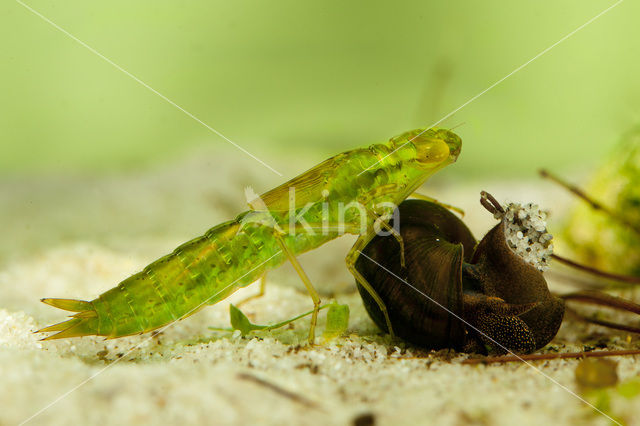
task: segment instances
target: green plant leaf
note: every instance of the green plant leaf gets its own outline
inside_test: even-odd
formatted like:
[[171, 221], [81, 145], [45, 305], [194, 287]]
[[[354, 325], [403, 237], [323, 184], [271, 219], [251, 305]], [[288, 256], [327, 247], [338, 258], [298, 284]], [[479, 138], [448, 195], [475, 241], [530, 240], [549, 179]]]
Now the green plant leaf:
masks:
[[229, 307], [230, 313], [230, 319], [231, 325], [234, 330], [240, 330], [243, 336], [247, 335], [250, 331], [263, 328], [265, 327], [255, 325], [251, 323], [244, 313], [234, 305], [230, 303]]
[[640, 393], [640, 381], [636, 380], [630, 380], [619, 384], [617, 390], [620, 395], [628, 399], [636, 398]]
[[340, 336], [346, 332], [349, 322], [349, 309], [348, 305], [333, 303], [328, 307], [326, 327], [322, 335], [323, 341], [328, 341]]

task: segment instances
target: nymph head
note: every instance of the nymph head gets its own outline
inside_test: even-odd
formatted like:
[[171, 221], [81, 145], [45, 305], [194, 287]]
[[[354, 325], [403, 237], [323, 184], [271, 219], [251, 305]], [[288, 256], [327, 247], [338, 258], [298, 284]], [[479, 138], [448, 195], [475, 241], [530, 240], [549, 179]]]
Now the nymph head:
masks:
[[455, 162], [460, 154], [462, 142], [459, 136], [447, 129], [433, 128], [428, 130], [422, 129], [417, 129], [406, 132], [396, 137], [391, 140], [397, 149], [406, 146], [413, 146], [415, 149], [415, 158], [418, 165], [427, 168], [432, 168], [449, 164]]

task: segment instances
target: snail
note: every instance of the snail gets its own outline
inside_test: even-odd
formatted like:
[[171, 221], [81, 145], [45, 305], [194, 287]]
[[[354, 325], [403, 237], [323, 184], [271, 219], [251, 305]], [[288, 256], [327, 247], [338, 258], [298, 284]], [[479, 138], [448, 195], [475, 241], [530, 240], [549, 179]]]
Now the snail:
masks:
[[[533, 205], [510, 204], [505, 210], [490, 194], [483, 192], [481, 202], [500, 221], [478, 244], [471, 232], [461, 220], [441, 205], [423, 200], [407, 200], [400, 204], [394, 217], [399, 218], [399, 224], [389, 223], [400, 231], [404, 244], [405, 266], [401, 264], [400, 247], [395, 237], [378, 235], [361, 251], [355, 266], [370, 283], [385, 303], [394, 330], [399, 338], [428, 349], [450, 348], [467, 353], [500, 353], [509, 352], [528, 353], [545, 346], [556, 335], [564, 316], [564, 301], [550, 293], [542, 272], [546, 269], [552, 252], [551, 237], [546, 231], [543, 214]], [[381, 330], [388, 331], [382, 312], [366, 290], [357, 286], [369, 315]]]

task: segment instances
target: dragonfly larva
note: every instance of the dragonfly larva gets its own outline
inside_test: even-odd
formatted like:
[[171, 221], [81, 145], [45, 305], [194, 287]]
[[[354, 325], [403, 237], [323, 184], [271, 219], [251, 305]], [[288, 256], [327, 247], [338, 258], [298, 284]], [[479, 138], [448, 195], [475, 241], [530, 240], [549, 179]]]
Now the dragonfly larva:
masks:
[[[383, 312], [390, 332], [392, 328], [383, 301], [354, 266], [358, 254], [377, 233], [381, 216], [389, 215], [399, 203], [414, 193], [433, 173], [456, 161], [461, 149], [461, 139], [450, 130], [434, 128], [412, 130], [392, 138], [387, 142], [344, 152], [330, 158], [302, 174], [249, 202], [250, 208], [233, 219], [213, 227], [204, 234], [182, 245], [91, 301], [45, 298], [42, 302], [74, 313], [69, 320], [43, 328], [37, 332], [57, 332], [44, 340], [90, 335], [106, 336], [112, 338], [148, 332], [193, 314], [203, 307], [219, 302], [237, 290], [254, 282], [270, 270], [289, 260], [304, 283], [314, 303], [308, 340], [313, 343], [320, 298], [296, 257], [346, 233], [360, 235], [346, 258], [347, 266], [360, 284], [367, 290]], [[402, 242], [397, 231], [395, 236]]]

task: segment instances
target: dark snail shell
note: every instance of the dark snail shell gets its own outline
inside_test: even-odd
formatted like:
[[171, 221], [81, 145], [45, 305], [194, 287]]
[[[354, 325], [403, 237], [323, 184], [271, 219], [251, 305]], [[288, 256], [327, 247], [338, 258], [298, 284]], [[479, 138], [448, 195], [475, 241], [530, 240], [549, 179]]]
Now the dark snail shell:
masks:
[[[376, 236], [363, 250], [365, 256], [358, 256], [356, 267], [373, 287], [385, 303], [395, 332], [399, 337], [417, 345], [435, 349], [446, 348], [463, 349], [465, 330], [464, 324], [441, 307], [445, 307], [457, 315], [462, 316], [462, 259], [469, 260], [475, 244], [475, 239], [464, 223], [444, 208], [436, 204], [417, 200], [407, 200], [399, 206], [400, 230], [405, 246], [405, 262], [408, 267], [401, 268], [400, 245], [393, 236]], [[372, 319], [383, 331], [387, 331], [385, 320], [378, 306], [365, 289], [358, 285], [363, 302]], [[403, 280], [415, 287], [410, 288]]]
[[[377, 236], [365, 247], [355, 266], [385, 302], [393, 328], [397, 336], [416, 345], [431, 349], [449, 348], [467, 352], [530, 352], [547, 344], [555, 335], [562, 320], [564, 305], [562, 300], [551, 295], [541, 272], [511, 251], [505, 240], [503, 221], [496, 225], [475, 248], [476, 240], [463, 222], [449, 211], [437, 204], [419, 200], [408, 200], [399, 205], [400, 230], [405, 246], [405, 268], [401, 266], [400, 247], [394, 236]], [[369, 315], [382, 330], [387, 331], [383, 314], [366, 290], [358, 285], [359, 291]]]

